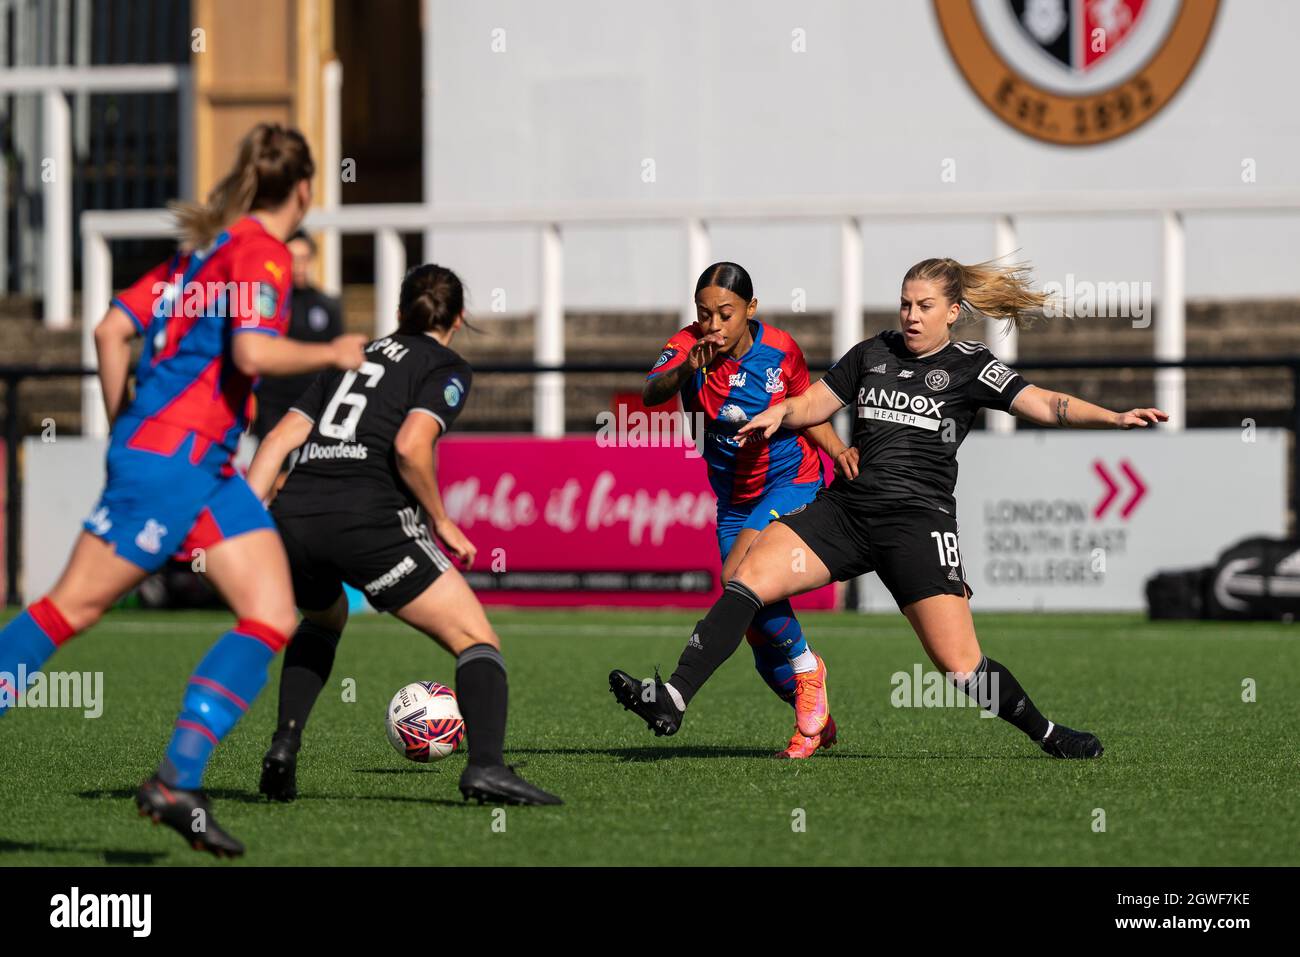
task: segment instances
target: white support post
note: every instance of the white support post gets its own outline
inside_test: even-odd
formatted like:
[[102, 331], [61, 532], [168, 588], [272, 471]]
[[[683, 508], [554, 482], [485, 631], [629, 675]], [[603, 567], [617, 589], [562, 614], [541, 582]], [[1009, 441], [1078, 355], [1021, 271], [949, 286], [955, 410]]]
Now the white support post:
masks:
[[[88, 369], [97, 369], [97, 356], [94, 338], [95, 327], [108, 308], [112, 297], [112, 264], [108, 241], [103, 235], [89, 230], [82, 230], [82, 365]], [[103, 437], [108, 435], [108, 424], [98, 376], [84, 377], [81, 388], [82, 400], [82, 435], [88, 437]]]
[[72, 188], [71, 113], [63, 91], [52, 89], [43, 93], [43, 160], [40, 175], [44, 197], [43, 288], [45, 326], [51, 329], [71, 328], [72, 256]]
[[[687, 245], [687, 256], [686, 267], [688, 276], [684, 287], [693, 291], [700, 276], [711, 263], [711, 243], [706, 223], [702, 219], [692, 218], [685, 221]], [[697, 315], [693, 297], [683, 302], [680, 321], [682, 328], [696, 322]]]
[[405, 272], [405, 250], [398, 231], [389, 227], [375, 231], [375, 337], [381, 337], [394, 333], [397, 328], [397, 309], [399, 304], [401, 283]]
[[[831, 362], [836, 362], [863, 339], [863, 240], [861, 224], [855, 217], [840, 219], [840, 299], [832, 318]], [[856, 421], [856, 399], [850, 396], [846, 407], [837, 412], [832, 419], [832, 426], [843, 441], [850, 441]], [[865, 602], [865, 574], [856, 579], [859, 605]]]
[[[32, 216], [32, 195], [40, 189], [40, 163], [32, 161], [32, 146], [40, 141], [39, 116], [41, 108], [34, 97], [18, 96], [13, 101], [11, 144], [23, 164], [16, 171], [16, 187], [12, 190], [16, 198], [19, 217]], [[13, 8], [13, 28], [11, 38], [15, 61], [0, 76], [0, 88], [9, 93], [13, 76], [33, 72], [33, 52], [39, 48], [35, 12], [31, 3], [14, 3]], [[35, 294], [40, 252], [38, 245], [41, 239], [35, 230], [23, 229], [14, 235], [16, 249], [11, 254], [16, 268], [13, 283], [16, 292]]]
[[[84, 67], [90, 65], [92, 54], [91, 0], [76, 0], [75, 30], [73, 62], [75, 66]], [[90, 132], [90, 98], [88, 93], [84, 90], [75, 92], [73, 102], [74, 134], [74, 148], [77, 155], [85, 156], [89, 155]], [[0, 16], [4, 16], [4, 11], [0, 8]]]
[[[997, 357], [1008, 365], [1014, 365], [1018, 357], [1018, 331], [1014, 325], [1007, 326], [1002, 320], [988, 318], [985, 323], [984, 335], [986, 343]], [[995, 258], [1009, 257], [1016, 252], [1017, 238], [1014, 223], [1010, 216], [1000, 216], [995, 221], [994, 240]], [[1010, 414], [989, 408], [985, 413], [988, 432], [999, 434], [1010, 434], [1016, 431], [1016, 418]]]
[[[855, 217], [840, 220], [840, 299], [832, 321], [831, 361], [837, 361], [863, 339], [863, 243], [861, 225]], [[850, 406], [835, 415], [833, 425], [842, 438], [850, 436], [853, 424], [851, 418], [853, 402], [850, 396]]]
[[[1156, 317], [1155, 330], [1154, 357], [1159, 360], [1179, 361], [1185, 358], [1185, 235], [1182, 215], [1175, 210], [1162, 213], [1163, 253], [1162, 304]], [[1157, 406], [1169, 414], [1168, 428], [1177, 432], [1185, 428], [1185, 370], [1181, 368], [1156, 369], [1155, 380]]]
[[[422, 0], [421, 11], [422, 45], [422, 148], [421, 152], [422, 174], [422, 203], [427, 207], [432, 207], [434, 203], [435, 168], [434, 157], [435, 100], [434, 37], [434, 0]], [[430, 225], [425, 228], [423, 236], [423, 261], [434, 262], [434, 228]]]
[[[544, 225], [540, 232], [539, 294], [534, 333], [534, 360], [536, 364], [546, 366], [563, 365], [565, 358], [563, 307], [563, 247], [559, 224]], [[535, 375], [534, 396], [534, 433], [540, 437], [563, 437], [565, 429], [564, 374], [556, 372], [543, 372]]]
[[[322, 207], [332, 211], [339, 206], [341, 198], [341, 105], [343, 70], [341, 62], [336, 58], [323, 66], [322, 75], [324, 109], [323, 126], [324, 165]], [[323, 240], [321, 244], [324, 291], [335, 296], [341, 295], [341, 237], [337, 228], [327, 228], [323, 233]]]
[[[7, 225], [0, 225], [0, 295], [8, 289], [8, 234]], [[8, 162], [0, 162], [0, 215], [7, 219], [9, 190], [8, 179]], [[0, 116], [0, 121], [4, 121], [4, 117]], [[4, 14], [1, 9], [0, 14]]]
[[[0, 73], [6, 72], [10, 67], [8, 54], [9, 44], [9, 33], [8, 29], [10, 0], [0, 0]], [[6, 226], [0, 225], [0, 295], [8, 289], [8, 247]], [[8, 162], [0, 162], [0, 215], [7, 219], [9, 190], [8, 179]], [[10, 119], [10, 113], [0, 105], [0, 123]]]
[[841, 219], [840, 229], [841, 264], [840, 271], [840, 301], [833, 318], [832, 337], [832, 360], [837, 360], [863, 339], [863, 242], [860, 224], [855, 218]]

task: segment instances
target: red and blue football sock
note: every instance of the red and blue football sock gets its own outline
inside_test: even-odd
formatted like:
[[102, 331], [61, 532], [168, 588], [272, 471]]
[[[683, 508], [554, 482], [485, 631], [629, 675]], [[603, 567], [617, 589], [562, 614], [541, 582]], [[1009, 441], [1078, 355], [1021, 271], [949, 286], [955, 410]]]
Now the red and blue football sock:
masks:
[[793, 706], [795, 699], [795, 687], [794, 672], [784, 652], [770, 643], [768, 637], [756, 628], [752, 626], [745, 634], [754, 657], [755, 668], [759, 675], [778, 697]]
[[286, 636], [264, 624], [250, 619], [240, 619], [233, 630], [223, 634], [197, 667], [188, 684], [172, 738], [157, 774], [166, 785], [187, 790], [199, 789], [210, 756], [217, 745], [233, 728], [267, 682], [269, 663], [288, 641]]
[[795, 672], [815, 670], [817, 664], [788, 599], [764, 606], [755, 616], [746, 635], [755, 656], [755, 667], [762, 678], [780, 698], [794, 706]]
[[0, 631], [0, 716], [13, 706], [32, 678], [60, 646], [75, 633], [57, 607], [46, 597], [28, 607]]

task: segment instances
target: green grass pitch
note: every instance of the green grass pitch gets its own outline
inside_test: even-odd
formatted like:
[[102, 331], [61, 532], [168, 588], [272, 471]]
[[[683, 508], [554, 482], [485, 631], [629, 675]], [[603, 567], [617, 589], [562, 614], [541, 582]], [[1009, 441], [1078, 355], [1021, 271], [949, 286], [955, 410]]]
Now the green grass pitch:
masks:
[[[531, 779], [567, 799], [561, 808], [494, 808], [463, 804], [455, 787], [465, 754], [425, 767], [404, 761], [388, 745], [382, 723], [385, 704], [400, 685], [419, 678], [454, 683], [451, 657], [389, 617], [360, 616], [350, 626], [308, 732], [299, 770], [300, 800], [273, 806], [256, 796], [260, 758], [274, 725], [276, 664], [267, 689], [215, 756], [207, 780], [219, 820], [250, 847], [242, 863], [219, 863], [187, 849], [174, 834], [137, 818], [129, 795], [162, 754], [187, 675], [230, 618], [216, 613], [118, 613], [56, 655], [49, 669], [104, 672], [104, 714], [93, 721], [69, 710], [14, 710], [0, 722], [0, 865], [509, 865], [513, 864], [1040, 865], [1295, 865], [1300, 863], [1300, 819], [1294, 812], [1300, 718], [1300, 643], [1293, 627], [1279, 624], [1149, 623], [1135, 616], [981, 615], [976, 618], [985, 651], [1010, 666], [1048, 717], [1099, 733], [1107, 751], [1099, 761], [1074, 763], [1050, 760], [1010, 727], [968, 708], [894, 708], [890, 676], [925, 659], [902, 616], [804, 615], [805, 630], [830, 667], [828, 687], [842, 743], [806, 762], [777, 762], [767, 756], [790, 734], [791, 712], [760, 683], [745, 645], [701, 694], [677, 737], [657, 740], [608, 694], [606, 676], [612, 666], [646, 674], [657, 663], [668, 673], [697, 615], [654, 611], [494, 611], [510, 671], [511, 710], [506, 756]], [[1256, 682], [1256, 702], [1243, 702], [1243, 679]], [[355, 680], [355, 702], [343, 701], [343, 680]]]

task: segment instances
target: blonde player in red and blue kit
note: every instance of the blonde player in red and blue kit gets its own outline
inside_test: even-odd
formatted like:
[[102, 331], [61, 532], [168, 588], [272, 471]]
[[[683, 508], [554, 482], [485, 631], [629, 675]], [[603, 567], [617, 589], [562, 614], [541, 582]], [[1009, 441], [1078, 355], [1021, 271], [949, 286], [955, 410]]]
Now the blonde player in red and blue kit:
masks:
[[[757, 303], [749, 273], [736, 263], [722, 262], [709, 266], [698, 279], [695, 295], [698, 320], [671, 337], [650, 373], [642, 396], [647, 405], [659, 405], [679, 393], [685, 411], [700, 429], [709, 480], [718, 499], [717, 528], [724, 585], [760, 531], [774, 519], [807, 506], [823, 486], [822, 466], [814, 444], [837, 461], [847, 448], [827, 422], [806, 432], [780, 431], [769, 442], [741, 448], [734, 437], [748, 419], [789, 396], [800, 395], [810, 386], [806, 360], [792, 335], [756, 320]], [[837, 730], [828, 710], [825, 663], [810, 649], [788, 600], [768, 605], [757, 614], [748, 635], [759, 674], [778, 696], [796, 707], [796, 730], [787, 748], [775, 757], [803, 759], [834, 743]], [[640, 693], [641, 682], [617, 670], [609, 678], [616, 697]]]
[[[238, 618], [201, 661], [188, 683], [171, 741], [156, 774], [141, 785], [135, 799], [141, 814], [172, 827], [192, 846], [225, 857], [243, 853], [243, 845], [216, 825], [201, 786], [208, 759], [266, 683], [268, 665], [297, 625], [289, 568], [279, 536], [263, 505], [229, 463], [248, 421], [255, 377], [361, 366], [364, 336], [347, 336], [319, 345], [281, 339], [287, 323], [292, 264], [284, 241], [296, 229], [310, 204], [313, 164], [306, 140], [297, 131], [261, 123], [241, 142], [235, 166], [203, 204], [177, 207], [184, 238], [182, 250], [117, 296], [95, 331], [100, 377], [111, 427], [104, 492], [88, 518], [67, 566], [54, 588], [0, 631], [0, 715], [12, 705], [38, 670], [64, 641], [91, 626], [112, 604], [178, 552], [188, 561], [202, 553], [207, 575]], [[146, 340], [136, 368], [136, 395], [126, 401], [130, 342], [137, 334]]]

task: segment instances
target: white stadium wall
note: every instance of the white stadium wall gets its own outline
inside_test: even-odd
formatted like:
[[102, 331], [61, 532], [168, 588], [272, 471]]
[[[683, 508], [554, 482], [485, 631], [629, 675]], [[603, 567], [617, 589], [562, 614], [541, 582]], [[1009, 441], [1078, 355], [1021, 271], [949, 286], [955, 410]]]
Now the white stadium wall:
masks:
[[[560, 17], [551, 5], [519, 0], [472, 4], [434, 0], [434, 201], [502, 204], [571, 201], [735, 200], [829, 194], [1178, 189], [1275, 189], [1300, 187], [1300, 110], [1293, 99], [1299, 86], [1300, 6], [1288, 0], [1224, 1], [1192, 73], [1162, 109], [1137, 129], [1108, 143], [1080, 147], [1051, 145], [1012, 129], [976, 98], [949, 51], [930, 0], [825, 0], [805, 5], [776, 0], [662, 0], [651, 7], [595, 0], [566, 0]], [[565, 295], [568, 308], [668, 308], [681, 303], [684, 242], [680, 228], [576, 228], [565, 235]], [[1199, 214], [1187, 217], [1187, 296], [1193, 298], [1300, 296], [1293, 251], [1300, 246], [1300, 215]], [[1149, 281], [1160, 298], [1160, 230], [1154, 216], [1088, 220], [1027, 217], [1017, 223], [1019, 245], [1047, 280]], [[750, 267], [760, 299], [787, 311], [794, 289], [806, 290], [808, 309], [826, 309], [837, 303], [839, 256], [837, 224], [814, 225], [711, 226], [712, 252]], [[535, 308], [537, 244], [529, 230], [447, 228], [436, 236], [434, 258], [454, 264], [469, 282], [478, 314], [530, 312]], [[889, 305], [905, 267], [929, 254], [981, 259], [993, 253], [992, 222], [865, 224], [864, 295], [867, 307]], [[993, 12], [1005, 0], [975, 0], [978, 8]], [[1156, 15], [1174, 0], [1147, 0]]]
[[[1021, 432], [1011, 436], [975, 432], [962, 444], [956, 493], [961, 554], [976, 611], [1135, 611], [1145, 609], [1145, 582], [1157, 572], [1210, 565], [1225, 548], [1251, 535], [1285, 536], [1287, 516], [1287, 430], [1212, 429], [1187, 432]], [[864, 578], [864, 598], [859, 607], [872, 611], [896, 608], [875, 575]]]
[[106, 439], [64, 437], [55, 442], [46, 442], [36, 436], [23, 439], [22, 510], [20, 553], [22, 557], [20, 586], [26, 602], [33, 601], [47, 593], [62, 572], [84, 519], [89, 515], [104, 487]]
[[[1222, 549], [1250, 535], [1282, 535], [1286, 520], [1286, 430], [1265, 430], [1244, 436], [1240, 430], [1200, 430], [1182, 433], [1058, 433], [974, 434], [962, 445], [957, 493], [961, 556], [977, 610], [1048, 610], [1138, 611], [1144, 608], [1144, 582], [1158, 571], [1210, 564]], [[104, 441], [68, 437], [51, 444], [31, 437], [24, 442], [23, 531], [23, 592], [31, 598], [45, 593], [58, 576], [83, 519], [89, 513], [102, 486]], [[863, 578], [863, 610], [890, 611], [896, 607], [874, 574]], [[716, 554], [710, 546], [686, 563], [716, 569]], [[628, 547], [630, 568], [645, 560], [649, 548]], [[492, 529], [465, 523], [470, 535], [483, 541]]]

